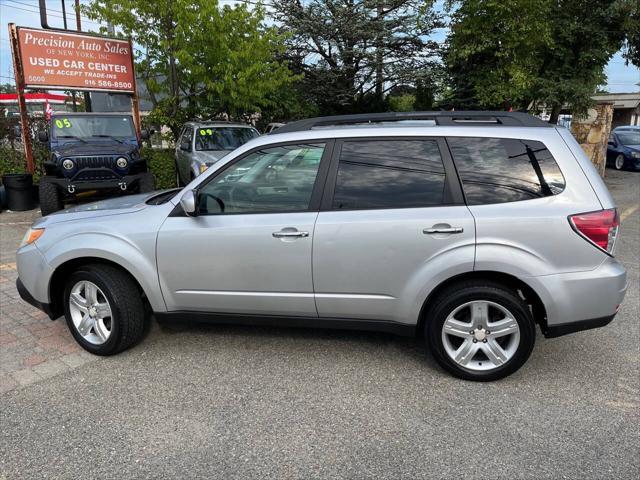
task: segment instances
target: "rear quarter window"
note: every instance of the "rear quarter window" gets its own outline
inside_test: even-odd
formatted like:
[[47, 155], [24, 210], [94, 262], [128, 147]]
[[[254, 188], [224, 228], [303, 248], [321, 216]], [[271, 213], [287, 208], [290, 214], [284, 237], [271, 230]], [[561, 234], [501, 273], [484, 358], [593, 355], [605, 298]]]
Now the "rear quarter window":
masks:
[[555, 160], [543, 143], [529, 140], [490, 138], [462, 137], [451, 137], [447, 140], [462, 183], [467, 204], [474, 205], [507, 203], [551, 196], [561, 193], [565, 187], [565, 180]]

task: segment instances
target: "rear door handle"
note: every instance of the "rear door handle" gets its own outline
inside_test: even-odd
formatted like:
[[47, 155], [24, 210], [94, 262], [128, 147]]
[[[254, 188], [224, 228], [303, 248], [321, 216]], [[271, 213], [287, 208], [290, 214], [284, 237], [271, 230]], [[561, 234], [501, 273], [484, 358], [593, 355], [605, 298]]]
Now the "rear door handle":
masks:
[[435, 227], [433, 228], [427, 228], [423, 229], [423, 234], [454, 234], [463, 233], [463, 227]]
[[309, 232], [303, 231], [280, 231], [276, 232], [273, 232], [272, 235], [275, 238], [285, 238], [300, 237], [304, 238], [309, 236]]

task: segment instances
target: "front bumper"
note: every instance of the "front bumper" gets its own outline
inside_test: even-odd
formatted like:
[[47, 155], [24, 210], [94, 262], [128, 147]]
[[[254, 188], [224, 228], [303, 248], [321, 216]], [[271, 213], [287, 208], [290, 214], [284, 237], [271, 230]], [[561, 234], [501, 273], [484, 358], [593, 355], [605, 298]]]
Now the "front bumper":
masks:
[[112, 178], [96, 180], [79, 180], [56, 177], [42, 177], [41, 181], [54, 184], [65, 191], [71, 194], [82, 191], [106, 189], [118, 189], [125, 191], [139, 183], [139, 181], [148, 173], [140, 173], [138, 174], [128, 175], [118, 178]]
[[31, 295], [22, 282], [19, 278], [16, 281], [16, 287], [21, 299], [33, 306], [46, 313], [52, 320], [56, 318], [50, 304], [41, 302], [37, 300]]

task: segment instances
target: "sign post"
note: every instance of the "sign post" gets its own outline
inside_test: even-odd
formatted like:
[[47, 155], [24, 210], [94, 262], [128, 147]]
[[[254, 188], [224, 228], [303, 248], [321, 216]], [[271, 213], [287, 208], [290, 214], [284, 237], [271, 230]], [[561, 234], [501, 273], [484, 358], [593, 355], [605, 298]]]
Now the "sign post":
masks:
[[137, 137], [140, 142], [140, 121], [131, 41], [69, 31], [32, 29], [9, 24], [9, 28], [22, 127], [22, 133], [28, 172], [34, 173], [33, 153], [30, 138], [24, 90], [31, 88], [54, 90], [89, 91], [99, 91], [117, 93], [126, 93], [132, 95], [132, 109]]
[[9, 35], [12, 51], [14, 67], [14, 73], [20, 113], [21, 127], [21, 132], [25, 152], [26, 166], [27, 173], [33, 174], [35, 170], [28, 118], [28, 114], [24, 94], [25, 85], [22, 58], [20, 54], [20, 48], [18, 39], [17, 26], [11, 22], [8, 27], [9, 29]]

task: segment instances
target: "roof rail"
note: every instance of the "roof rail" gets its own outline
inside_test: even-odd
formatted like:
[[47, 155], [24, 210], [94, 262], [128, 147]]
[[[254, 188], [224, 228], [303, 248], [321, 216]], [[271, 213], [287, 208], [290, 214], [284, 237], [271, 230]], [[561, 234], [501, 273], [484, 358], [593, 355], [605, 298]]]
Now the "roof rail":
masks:
[[555, 126], [529, 114], [521, 112], [487, 111], [426, 111], [424, 112], [391, 112], [367, 114], [342, 115], [310, 118], [289, 123], [272, 132], [274, 134], [296, 132], [310, 130], [314, 128], [387, 122], [414, 121], [430, 120], [441, 126], [461, 126], [465, 125], [502, 126], [547, 127]]

